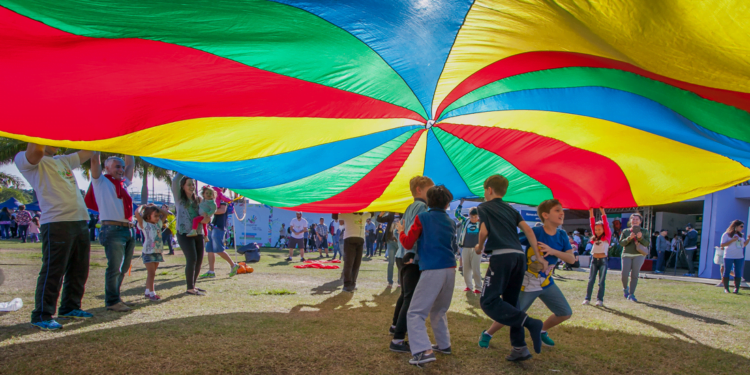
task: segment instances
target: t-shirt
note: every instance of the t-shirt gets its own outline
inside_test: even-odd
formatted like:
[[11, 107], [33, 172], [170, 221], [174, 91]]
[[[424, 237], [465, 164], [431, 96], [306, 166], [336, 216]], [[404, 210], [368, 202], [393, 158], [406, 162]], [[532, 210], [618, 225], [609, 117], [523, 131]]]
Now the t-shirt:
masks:
[[[221, 230], [225, 230], [226, 228], [228, 213], [227, 214], [226, 210], [224, 214], [215, 214], [212, 223], [215, 227]], [[226, 205], [226, 202], [222, 204]]]
[[21, 226], [30, 224], [32, 218], [30, 213], [28, 211], [24, 210], [23, 211], [19, 211], [16, 215], [16, 219], [17, 223]]
[[484, 252], [489, 254], [494, 250], [508, 249], [523, 250], [519, 241], [517, 227], [523, 220], [520, 213], [500, 198], [497, 198], [481, 204], [477, 207], [481, 223], [485, 224], [488, 234]]
[[161, 231], [162, 223], [160, 219], [156, 224], [143, 221], [143, 227], [139, 227], [143, 233], [144, 237], [143, 247], [142, 254], [158, 254], [162, 253], [162, 240]]
[[42, 213], [40, 220], [40, 224], [55, 222], [80, 221], [86, 221], [90, 218], [72, 170], [80, 166], [80, 160], [77, 153], [65, 155], [57, 155], [53, 157], [44, 156], [38, 164], [32, 165], [27, 159], [24, 151], [17, 153], [14, 161], [19, 170], [28, 181], [36, 193]]
[[[724, 259], [744, 259], [744, 253], [743, 249], [744, 241], [740, 235], [739, 240], [733, 242], [729, 245], [725, 247]], [[732, 237], [726, 232], [721, 236], [721, 243], [725, 243], [731, 241]]]
[[[318, 224], [315, 229], [317, 235], [326, 240], [328, 235], [328, 229], [325, 224]], [[316, 239], [317, 241], [317, 237], [316, 235]]]
[[[96, 201], [98, 207], [99, 217], [101, 221], [110, 221], [129, 222], [129, 220], [125, 218], [124, 207], [122, 199], [118, 198], [116, 187], [103, 173], [98, 179], [92, 179], [92, 184]], [[129, 181], [127, 179], [123, 179], [125, 188], [129, 185]]]
[[[558, 260], [557, 256], [549, 255], [544, 257], [548, 264], [548, 269], [541, 269], [541, 265], [535, 262], [537, 259], [534, 251], [529, 242], [524, 236], [521, 242], [527, 249], [527, 270], [524, 276], [524, 281], [522, 287], [522, 291], [530, 292], [544, 289], [555, 283], [552, 276], [552, 268], [557, 264]], [[532, 228], [538, 243], [543, 243], [552, 249], [562, 251], [567, 251], [572, 249], [568, 236], [565, 231], [558, 229], [554, 235], [549, 235], [542, 226]]]
[[370, 215], [350, 213], [348, 214], [340, 214], [339, 219], [344, 219], [344, 239], [351, 238], [365, 238], [365, 228], [366, 218], [370, 217]]
[[464, 232], [463, 235], [463, 241], [460, 245], [464, 248], [474, 248], [478, 243], [481, 222], [472, 223], [472, 222], [467, 220], [463, 227]]
[[[291, 236], [296, 239], [302, 239], [307, 230], [308, 224], [307, 220], [303, 218], [298, 220], [295, 216], [291, 221], [289, 228], [292, 229]], [[295, 234], [295, 231], [300, 232]]]
[[376, 227], [374, 223], [370, 222], [365, 225], [365, 229], [367, 237], [368, 236], [374, 236], [375, 234]]

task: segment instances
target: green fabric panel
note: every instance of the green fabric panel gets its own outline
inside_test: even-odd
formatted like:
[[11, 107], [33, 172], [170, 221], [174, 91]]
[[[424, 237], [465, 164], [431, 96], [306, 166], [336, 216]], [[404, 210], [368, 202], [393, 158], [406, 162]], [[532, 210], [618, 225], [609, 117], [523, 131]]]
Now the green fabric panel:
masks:
[[728, 105], [705, 99], [691, 92], [632, 73], [614, 69], [579, 67], [572, 67], [531, 72], [506, 78], [481, 87], [464, 96], [446, 108], [444, 114], [485, 98], [509, 92], [534, 89], [596, 86], [609, 88], [633, 93], [655, 101], [673, 110], [688, 119], [712, 131], [750, 143], [750, 131], [738, 131], [738, 124], [750, 124], [750, 113]]
[[[238, 189], [236, 192], [251, 199], [273, 206], [291, 207], [313, 202], [322, 201], [338, 194], [349, 188], [365, 176], [374, 168], [382, 162], [408, 140], [416, 132], [421, 129], [416, 129], [405, 133], [394, 139], [384, 144], [336, 166], [310, 176], [294, 181], [276, 186], [258, 189]], [[304, 165], [305, 161], [300, 162]]]
[[426, 113], [416, 97], [400, 76], [378, 55], [366, 45], [347, 32], [314, 15], [297, 8], [272, 2], [257, 0], [239, 0], [222, 2], [206, 1], [194, 1], [189, 6], [179, 2], [143, 0], [109, 0], [105, 2], [90, 0], [57, 1], [49, 0], [0, 0], [0, 5], [18, 13], [64, 31], [83, 36], [101, 38], [136, 38], [154, 40], [190, 47], [268, 71], [352, 92], [388, 102], [412, 110], [426, 118]]
[[551, 190], [547, 187], [519, 170], [509, 162], [494, 153], [475, 146], [438, 128], [432, 127], [433, 131], [448, 157], [456, 168], [459, 174], [474, 195], [484, 196], [483, 184], [486, 178], [493, 174], [501, 174], [510, 180], [509, 189], [503, 200], [511, 202], [530, 205], [536, 205], [544, 200], [553, 198]]

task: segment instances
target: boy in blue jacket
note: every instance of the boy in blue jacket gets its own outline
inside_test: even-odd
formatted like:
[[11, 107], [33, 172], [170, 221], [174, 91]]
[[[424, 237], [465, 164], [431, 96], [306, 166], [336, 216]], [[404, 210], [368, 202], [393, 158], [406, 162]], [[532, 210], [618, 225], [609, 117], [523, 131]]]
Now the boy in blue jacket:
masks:
[[[428, 211], [418, 214], [407, 235], [403, 230], [403, 226], [399, 223], [400, 243], [407, 249], [411, 249], [418, 240], [420, 245], [417, 251], [421, 275], [413, 296], [407, 315], [407, 324], [410, 340], [410, 348], [413, 356], [409, 363], [418, 365], [436, 360], [434, 351], [446, 354], [451, 354], [450, 337], [446, 315], [451, 303], [455, 281], [456, 268], [455, 255], [457, 250], [456, 237], [456, 225], [446, 211], [453, 197], [450, 191], [443, 185], [430, 187], [427, 193]], [[427, 333], [425, 324], [428, 313], [437, 345], [432, 345]], [[404, 261], [406, 264], [408, 256], [404, 256]]]

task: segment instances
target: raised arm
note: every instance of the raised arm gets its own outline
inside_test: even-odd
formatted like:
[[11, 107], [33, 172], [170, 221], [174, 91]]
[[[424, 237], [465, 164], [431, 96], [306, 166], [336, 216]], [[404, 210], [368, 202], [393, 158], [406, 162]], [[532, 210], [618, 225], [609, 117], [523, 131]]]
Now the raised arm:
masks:
[[93, 155], [94, 151], [86, 150], [81, 150], [77, 152], [79, 159], [80, 164], [82, 164], [89, 160]]
[[125, 155], [123, 159], [124, 159], [125, 163], [125, 177], [131, 182], [134, 176], [135, 163], [134, 156], [130, 155]]
[[171, 185], [172, 192], [174, 196], [175, 202], [179, 202], [180, 198], [180, 181], [185, 176], [178, 172], [176, 172], [176, 173], [172, 180], [172, 187]]
[[141, 215], [141, 212], [144, 207], [143, 205], [137, 208], [134, 213], [134, 217], [135, 217], [139, 227], [142, 228], [144, 228], [143, 223], [143, 219]]
[[27, 146], [25, 156], [28, 162], [33, 165], [37, 165], [42, 159], [44, 155], [45, 146], [38, 144], [29, 142]]
[[461, 213], [462, 211], [462, 206], [464, 202], [464, 198], [463, 200], [462, 198], [459, 204], [454, 212], [454, 215], [457, 220], [459, 220], [459, 224], [463, 224], [466, 219]]
[[91, 156], [90, 155], [91, 161], [90, 174], [92, 179], [99, 179], [101, 176], [102, 170], [100, 156], [100, 152], [96, 151], [98, 152], [93, 152]]

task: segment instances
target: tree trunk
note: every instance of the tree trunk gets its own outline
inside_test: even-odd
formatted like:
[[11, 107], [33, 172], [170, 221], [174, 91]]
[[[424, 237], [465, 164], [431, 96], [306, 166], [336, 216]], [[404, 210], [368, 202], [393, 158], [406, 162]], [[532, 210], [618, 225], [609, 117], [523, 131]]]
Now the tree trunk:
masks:
[[148, 187], [148, 172], [146, 169], [142, 174], [142, 180], [141, 201], [141, 205], [144, 205], [148, 203], [149, 192]]

